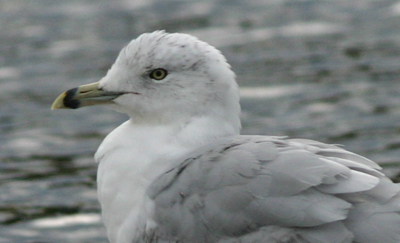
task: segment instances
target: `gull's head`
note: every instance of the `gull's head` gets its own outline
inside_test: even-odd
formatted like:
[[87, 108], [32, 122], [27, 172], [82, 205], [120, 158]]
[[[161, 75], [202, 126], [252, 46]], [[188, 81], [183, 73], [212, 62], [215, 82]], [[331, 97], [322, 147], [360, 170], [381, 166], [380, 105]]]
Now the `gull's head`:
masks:
[[85, 106], [100, 104], [106, 104], [121, 112], [127, 113], [133, 121], [158, 122], [166, 122], [179, 119], [189, 119], [196, 116], [219, 116], [238, 120], [239, 104], [238, 88], [235, 80], [235, 76], [223, 55], [216, 49], [210, 45], [190, 35], [177, 33], [171, 34], [161, 31], [143, 34], [123, 48], [116, 61], [108, 72], [106, 76], [96, 83], [81, 86], [70, 90], [60, 95], [53, 104], [52, 109], [67, 108], [75, 109]]

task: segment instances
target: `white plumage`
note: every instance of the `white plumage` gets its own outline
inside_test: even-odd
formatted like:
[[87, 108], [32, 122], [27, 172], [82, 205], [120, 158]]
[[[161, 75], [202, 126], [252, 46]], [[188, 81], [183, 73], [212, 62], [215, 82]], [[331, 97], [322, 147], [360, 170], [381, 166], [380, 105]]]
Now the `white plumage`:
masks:
[[107, 136], [95, 155], [98, 164], [98, 193], [109, 238], [112, 243], [153, 242], [259, 242], [282, 243], [286, 242], [335, 243], [355, 242], [364, 243], [400, 243], [400, 186], [393, 183], [381, 173], [381, 169], [376, 163], [336, 146], [308, 140], [261, 136], [239, 136], [240, 125], [239, 116], [240, 111], [238, 89], [234, 75], [224, 57], [216, 49], [192, 36], [183, 34], [170, 34], [159, 31], [153, 33], [143, 34], [122, 50], [116, 62], [100, 82], [72, 89], [59, 97], [52, 108], [73, 108], [100, 103], [108, 103], [117, 110], [128, 114], [131, 118]]

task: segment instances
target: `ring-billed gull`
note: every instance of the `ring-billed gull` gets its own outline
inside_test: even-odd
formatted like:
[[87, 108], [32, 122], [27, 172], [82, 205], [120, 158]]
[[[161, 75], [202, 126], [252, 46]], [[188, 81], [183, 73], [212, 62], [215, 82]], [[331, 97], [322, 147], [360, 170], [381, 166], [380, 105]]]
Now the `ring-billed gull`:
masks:
[[98, 104], [106, 104], [129, 115], [130, 119], [108, 135], [100, 146], [94, 157], [98, 163], [98, 194], [102, 209], [102, 215], [110, 241], [114, 243], [153, 242], [188, 242], [193, 243], [252, 242], [287, 243], [291, 242], [326, 243], [400, 243], [400, 185], [392, 182], [382, 173], [379, 165], [365, 158], [336, 146], [303, 139], [289, 139], [281, 137], [239, 135], [240, 128], [238, 87], [234, 75], [222, 54], [212, 46], [186, 34], [171, 34], [161, 31], [141, 35], [128, 44], [120, 53], [115, 63], [104, 77], [99, 82], [78, 87], [61, 94], [55, 101], [52, 108], [77, 108]]

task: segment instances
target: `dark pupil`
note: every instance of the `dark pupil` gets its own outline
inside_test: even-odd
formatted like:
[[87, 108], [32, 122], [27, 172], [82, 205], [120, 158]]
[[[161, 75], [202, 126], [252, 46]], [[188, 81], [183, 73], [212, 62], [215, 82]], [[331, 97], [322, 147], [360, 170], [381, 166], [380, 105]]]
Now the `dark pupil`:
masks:
[[162, 71], [158, 70], [157, 72], [156, 70], [155, 76], [158, 77], [162, 76]]

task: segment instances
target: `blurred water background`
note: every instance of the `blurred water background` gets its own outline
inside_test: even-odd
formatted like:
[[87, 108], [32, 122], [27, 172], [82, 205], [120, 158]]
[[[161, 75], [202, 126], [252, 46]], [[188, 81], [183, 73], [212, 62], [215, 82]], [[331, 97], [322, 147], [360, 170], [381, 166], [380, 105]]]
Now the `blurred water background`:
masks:
[[125, 120], [126, 116], [101, 107], [92, 107], [75, 111], [65, 110], [50, 111], [50, 105], [59, 93], [75, 86], [99, 80], [106, 72], [123, 46], [141, 33], [161, 29], [171, 32], [185, 32], [195, 35], [222, 50], [236, 73], [241, 86], [243, 134], [286, 135], [345, 145], [347, 149], [373, 159], [382, 165], [386, 174], [399, 182], [400, 161], [400, 1], [391, 0], [329, 1], [307, 0], [221, 0], [166, 1], [128, 0], [18, 0], [0, 2], [0, 242], [107, 242], [105, 230], [100, 219], [95, 185], [96, 169], [92, 156], [105, 135]]

